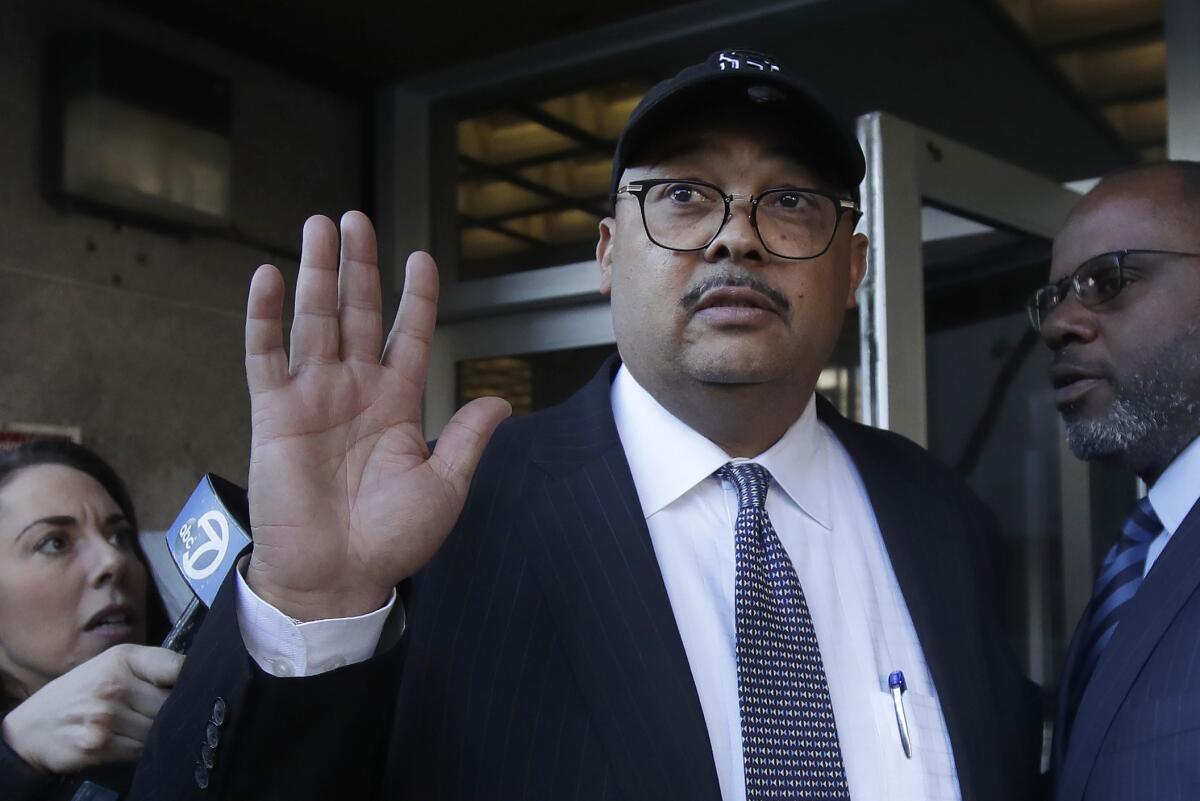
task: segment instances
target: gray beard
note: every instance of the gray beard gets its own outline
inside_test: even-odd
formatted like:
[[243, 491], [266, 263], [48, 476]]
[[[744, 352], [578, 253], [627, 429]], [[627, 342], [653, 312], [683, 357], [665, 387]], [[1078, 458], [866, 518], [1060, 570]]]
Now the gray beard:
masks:
[[1069, 410], [1064, 416], [1066, 442], [1079, 459], [1116, 462], [1126, 465], [1141, 475], [1148, 469], [1162, 470], [1200, 431], [1200, 322], [1196, 322], [1136, 368], [1129, 378], [1114, 386], [1114, 399], [1107, 414], [1098, 419], [1071, 419]]

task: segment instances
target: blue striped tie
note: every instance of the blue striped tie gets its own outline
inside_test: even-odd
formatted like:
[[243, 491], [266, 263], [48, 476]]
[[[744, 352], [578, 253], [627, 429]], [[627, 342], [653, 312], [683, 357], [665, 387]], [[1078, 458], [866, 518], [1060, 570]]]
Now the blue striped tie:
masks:
[[1112, 638], [1119, 622], [1121, 610], [1132, 599], [1142, 583], [1145, 561], [1151, 543], [1164, 529], [1148, 498], [1142, 498], [1123, 525], [1121, 537], [1108, 553], [1095, 582], [1083, 647], [1072, 684], [1070, 709], [1076, 708], [1104, 650]]
[[738, 490], [739, 508], [735, 524], [736, 575], [735, 588], [736, 656], [747, 801], [774, 799], [811, 799], [815, 801], [848, 801], [849, 793], [831, 700], [818, 642], [798, 575], [766, 513], [765, 500], [772, 477], [765, 468], [752, 462], [728, 463], [714, 473]]

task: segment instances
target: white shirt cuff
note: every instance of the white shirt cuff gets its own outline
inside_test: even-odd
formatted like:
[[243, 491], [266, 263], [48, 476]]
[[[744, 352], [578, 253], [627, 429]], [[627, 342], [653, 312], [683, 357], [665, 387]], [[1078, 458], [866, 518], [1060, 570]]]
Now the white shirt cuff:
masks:
[[256, 595], [244, 578], [245, 561], [237, 567], [237, 618], [247, 652], [260, 668], [269, 674], [280, 677], [299, 677], [316, 675], [348, 665], [364, 661], [372, 656], [380, 639], [383, 627], [397, 599], [395, 590], [382, 608], [361, 616], [300, 622], [286, 615]]

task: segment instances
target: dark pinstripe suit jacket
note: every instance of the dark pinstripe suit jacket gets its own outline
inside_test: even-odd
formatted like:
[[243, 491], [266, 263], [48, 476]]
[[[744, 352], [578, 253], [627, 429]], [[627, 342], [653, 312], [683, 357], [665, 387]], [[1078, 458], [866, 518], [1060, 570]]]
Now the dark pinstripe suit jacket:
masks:
[[[1198, 503], [1181, 524], [1126, 610], [1081, 699], [1068, 738], [1056, 737], [1054, 748], [1057, 801], [1194, 801], [1200, 798], [1200, 507]], [[1079, 657], [1081, 633], [1077, 631], [1066, 660], [1068, 672]], [[1060, 699], [1058, 720], [1065, 720], [1065, 692]]]
[[[502, 425], [487, 450], [460, 521], [432, 564], [402, 588], [409, 627], [399, 646], [367, 662], [308, 679], [276, 679], [263, 675], [246, 656], [234, 620], [232, 592], [223, 592], [197, 640], [179, 683], [156, 722], [134, 789], [133, 798], [547, 799], [720, 801], [719, 787], [700, 704], [611, 412], [609, 393], [615, 360], [567, 404]], [[1035, 697], [1006, 649], [991, 603], [986, 540], [989, 517], [960, 482], [905, 439], [846, 422], [824, 402], [819, 413], [844, 443], [862, 474], [943, 706], [966, 801], [1010, 801], [1025, 797], [1036, 778], [1040, 726]], [[228, 708], [202, 791], [194, 777], [216, 698]]]

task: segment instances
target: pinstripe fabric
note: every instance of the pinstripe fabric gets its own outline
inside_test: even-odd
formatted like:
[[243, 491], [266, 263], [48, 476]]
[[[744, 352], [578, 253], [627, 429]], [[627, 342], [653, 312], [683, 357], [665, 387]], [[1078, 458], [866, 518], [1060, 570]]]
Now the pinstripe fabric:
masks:
[[[232, 592], [226, 587], [201, 631], [175, 691], [158, 719], [131, 799], [354, 799], [364, 801], [720, 801], [720, 791], [700, 705], [608, 403], [614, 362], [566, 406], [504, 424], [489, 445], [458, 526], [430, 566], [401, 589], [410, 627], [397, 647], [365, 663], [305, 679], [276, 679], [261, 673], [239, 647]], [[1021, 796], [1036, 718], [1022, 681], [996, 643], [1002, 642], [985, 599], [984, 553], [977, 541], [986, 524], [974, 500], [912, 444], [840, 421], [822, 409], [862, 472], [941, 699], [967, 801], [1002, 801]], [[212, 773], [208, 790], [199, 791], [191, 778], [195, 751], [215, 695], [229, 701], [226, 757]], [[915, 556], [918, 543], [940, 550], [937, 566]]]
[[[704, 771], [709, 745], [663, 592], [655, 594], [653, 556], [637, 533], [635, 504], [611, 505], [602, 500], [628, 496], [619, 449], [614, 451], [611, 418], [600, 413], [576, 416], [571, 425], [549, 430], [545, 442], [509, 426], [480, 468], [504, 479], [493, 488], [477, 484], [454, 538], [406, 599], [414, 621], [425, 607], [435, 610], [426, 627], [410, 629], [413, 646], [403, 684], [395, 738], [403, 757], [393, 762], [392, 786], [405, 788], [404, 798], [717, 798], [715, 770]], [[558, 459], [552, 472], [530, 465], [529, 447], [548, 449]], [[657, 721], [674, 718], [683, 724], [664, 733]], [[422, 793], [410, 790], [414, 774], [426, 777]]]
[[[1191, 801], [1200, 797], [1200, 556], [1200, 506], [1194, 506], [1122, 614], [1121, 622], [1097, 663], [1079, 703], [1066, 745], [1057, 737], [1053, 754], [1057, 801]], [[1083, 658], [1083, 623], [1068, 656], [1068, 670]], [[1065, 691], [1060, 701], [1060, 716], [1066, 709]]]

